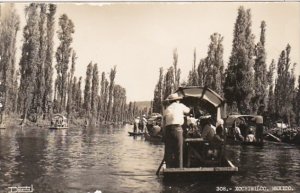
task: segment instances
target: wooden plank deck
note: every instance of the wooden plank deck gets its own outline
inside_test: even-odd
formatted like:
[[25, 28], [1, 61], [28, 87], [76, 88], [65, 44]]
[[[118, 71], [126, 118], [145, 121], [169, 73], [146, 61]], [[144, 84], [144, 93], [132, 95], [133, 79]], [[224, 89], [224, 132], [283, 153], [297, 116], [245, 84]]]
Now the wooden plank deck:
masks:
[[238, 168], [236, 167], [199, 167], [197, 168], [167, 168], [163, 169], [163, 172], [166, 173], [185, 173], [202, 172], [219, 172], [238, 171]]

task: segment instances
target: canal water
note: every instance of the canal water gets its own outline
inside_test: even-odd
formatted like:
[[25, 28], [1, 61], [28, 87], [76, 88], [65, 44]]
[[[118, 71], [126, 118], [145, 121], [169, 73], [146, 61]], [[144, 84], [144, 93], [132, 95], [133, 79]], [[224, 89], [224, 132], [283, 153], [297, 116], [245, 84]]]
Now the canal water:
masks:
[[163, 144], [146, 141], [141, 137], [134, 138], [129, 136], [127, 132], [132, 130], [132, 126], [128, 125], [120, 128], [71, 128], [67, 130], [50, 130], [43, 128], [21, 129], [22, 128], [0, 130], [0, 193], [11, 192], [10, 187], [32, 186], [35, 193], [89, 193], [99, 192], [106, 193], [161, 192], [165, 193], [186, 192], [190, 193], [223, 191], [229, 188], [252, 186], [265, 186], [269, 188], [277, 186], [289, 186], [286, 192], [300, 192], [300, 147], [286, 144], [268, 143], [263, 147], [245, 146], [227, 146], [227, 155], [239, 168], [240, 172], [229, 180], [222, 182], [213, 181], [164, 183], [161, 177], [157, 177], [155, 173], [162, 159], [163, 153]]

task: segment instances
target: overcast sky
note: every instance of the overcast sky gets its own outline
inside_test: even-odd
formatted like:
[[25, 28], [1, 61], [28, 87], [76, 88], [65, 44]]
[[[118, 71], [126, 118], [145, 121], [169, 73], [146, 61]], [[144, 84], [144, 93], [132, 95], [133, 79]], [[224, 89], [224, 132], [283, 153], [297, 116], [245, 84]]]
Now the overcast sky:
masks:
[[[98, 64], [100, 70], [108, 73], [113, 66], [117, 65], [116, 83], [126, 88], [128, 101], [152, 100], [154, 87], [157, 82], [160, 67], [168, 68], [173, 62], [172, 53], [175, 48], [178, 50], [179, 60], [178, 66], [182, 69], [182, 79], [186, 79], [188, 72], [192, 67], [193, 59], [193, 49], [197, 50], [197, 64], [201, 58], [206, 57], [211, 34], [217, 32], [224, 36], [224, 60], [226, 66], [228, 61], [232, 47], [233, 30], [238, 8], [241, 4], [246, 8], [251, 8], [252, 14], [252, 30], [256, 37], [255, 41], [259, 41], [260, 25], [262, 20], [266, 20], [266, 39], [267, 65], [273, 59], [277, 60], [281, 51], [289, 43], [292, 48], [291, 54], [292, 62], [298, 63], [296, 71], [298, 75], [300, 71], [300, 3], [235, 3], [231, 2], [221, 3], [214, 3], [126, 3], [104, 4], [58, 4], [57, 17], [65, 12], [74, 23], [75, 29], [74, 40], [72, 46], [77, 53], [78, 59], [76, 63], [76, 70], [75, 75], [85, 77], [86, 67], [90, 61]], [[17, 8], [21, 17], [21, 30], [24, 25], [24, 4], [17, 4]], [[22, 34], [19, 32], [18, 55], [20, 55]], [[58, 46], [56, 38], [55, 51]]]

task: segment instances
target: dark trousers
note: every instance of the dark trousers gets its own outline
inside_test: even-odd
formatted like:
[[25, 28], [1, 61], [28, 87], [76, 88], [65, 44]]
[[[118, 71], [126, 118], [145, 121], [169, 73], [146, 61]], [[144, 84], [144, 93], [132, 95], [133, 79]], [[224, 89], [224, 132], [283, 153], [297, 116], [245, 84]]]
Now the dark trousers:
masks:
[[178, 167], [182, 168], [183, 166], [183, 131], [181, 125], [167, 125], [165, 129], [165, 155], [166, 167], [169, 168], [178, 168]]
[[257, 124], [256, 133], [256, 140], [259, 142], [263, 142], [263, 131], [264, 127], [263, 129], [263, 124]]

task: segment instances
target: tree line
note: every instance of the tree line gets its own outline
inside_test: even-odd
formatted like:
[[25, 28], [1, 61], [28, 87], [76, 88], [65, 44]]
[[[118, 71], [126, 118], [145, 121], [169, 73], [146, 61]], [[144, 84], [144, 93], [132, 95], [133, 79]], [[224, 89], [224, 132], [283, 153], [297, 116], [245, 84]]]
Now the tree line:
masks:
[[277, 61], [273, 60], [268, 66], [266, 61], [267, 53], [265, 47], [267, 26], [265, 21], [261, 21], [259, 42], [255, 42], [255, 38], [252, 32], [251, 10], [242, 6], [238, 8], [238, 12], [234, 27], [233, 34], [232, 50], [227, 67], [224, 66], [223, 53], [223, 37], [220, 33], [215, 33], [210, 36], [210, 42], [208, 49], [207, 56], [198, 62], [196, 56], [196, 49], [193, 53], [194, 58], [192, 67], [186, 80], [180, 81], [180, 69], [177, 68], [178, 54], [175, 49], [173, 53], [173, 65], [164, 72], [163, 68], [159, 68], [159, 77], [154, 90], [154, 96], [152, 106], [152, 112], [162, 113], [162, 101], [171, 93], [177, 90], [178, 86], [205, 86], [210, 88], [225, 98], [226, 102], [228, 106], [227, 111], [228, 114], [238, 113], [243, 114], [255, 114], [264, 115], [267, 123], [281, 120], [291, 125], [300, 124], [300, 75], [298, 78], [298, 85], [296, 88], [296, 80], [295, 73], [296, 63], [292, 63], [290, 57], [291, 47], [288, 43], [286, 48], [281, 52]]
[[[28, 120], [35, 122], [39, 120], [48, 119], [55, 113], [61, 113], [67, 115], [68, 119], [83, 118], [99, 123], [108, 122], [119, 122], [133, 119], [134, 115], [135, 116], [143, 112], [138, 108], [135, 102], [126, 103], [126, 90], [122, 86], [115, 83], [115, 79], [117, 72], [116, 65], [111, 69], [108, 78], [105, 72], [100, 72], [97, 63], [90, 62], [87, 66], [85, 79], [74, 75], [76, 67], [76, 61], [78, 57], [75, 50], [72, 48], [73, 36], [75, 32], [75, 26], [73, 22], [65, 13], [58, 17], [58, 30], [55, 29], [57, 7], [55, 4], [37, 3], [32, 3], [25, 7], [25, 15], [26, 23], [23, 29], [23, 42], [20, 61], [18, 67], [16, 59], [16, 38], [20, 28], [20, 17], [12, 4], [6, 4], [2, 7], [0, 29], [0, 81], [3, 88], [3, 93], [1, 97], [2, 113], [6, 115], [21, 115], [23, 124]], [[59, 41], [59, 44], [55, 51], [54, 44], [54, 38], [56, 34]], [[84, 83], [84, 89], [82, 89]]]

